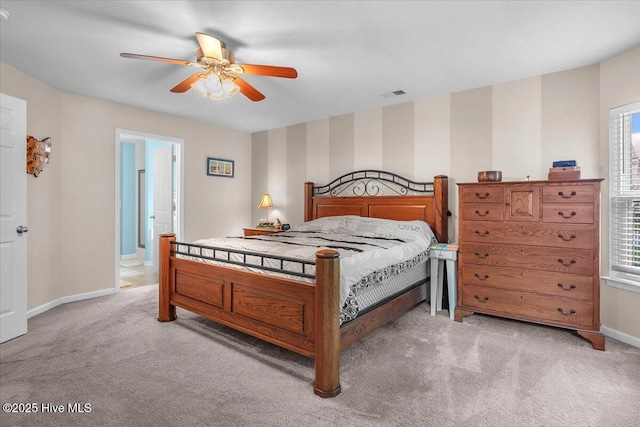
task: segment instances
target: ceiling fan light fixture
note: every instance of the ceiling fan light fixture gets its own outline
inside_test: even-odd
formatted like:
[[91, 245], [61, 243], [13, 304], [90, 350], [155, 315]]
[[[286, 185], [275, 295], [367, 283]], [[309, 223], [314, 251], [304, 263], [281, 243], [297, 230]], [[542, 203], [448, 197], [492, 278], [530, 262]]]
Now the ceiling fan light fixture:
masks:
[[218, 100], [227, 99], [240, 92], [253, 102], [264, 100], [265, 96], [237, 74], [278, 77], [292, 79], [297, 77], [297, 72], [294, 68], [277, 66], [250, 64], [235, 64], [235, 55], [227, 49], [225, 43], [213, 36], [197, 32], [196, 37], [200, 47], [197, 51], [196, 62], [177, 59], [127, 53], [123, 53], [119, 55], [125, 58], [148, 60], [200, 68], [204, 70], [188, 77], [170, 90], [173, 93], [183, 93], [192, 88], [202, 96]]
[[211, 93], [215, 93], [221, 90], [222, 85], [219, 76], [218, 76], [214, 74], [210, 74], [205, 80], [204, 78], [204, 85], [207, 91]]
[[217, 81], [217, 85], [215, 89], [209, 92], [209, 98], [216, 100], [222, 100], [230, 98], [239, 92], [239, 87], [234, 83], [232, 79], [224, 76], [215, 76]]
[[208, 93], [207, 89], [205, 85], [205, 79], [200, 79], [191, 85], [192, 90], [193, 89], [199, 94], [204, 97], [208, 97]]
[[221, 84], [223, 91], [228, 94], [234, 94], [238, 92], [239, 91], [239, 87], [230, 79], [224, 79]]
[[203, 77], [191, 85], [191, 88], [204, 97], [216, 100], [222, 100], [230, 98], [239, 92], [240, 88], [235, 84], [231, 78], [226, 77], [215, 74], [211, 74], [205, 78]]

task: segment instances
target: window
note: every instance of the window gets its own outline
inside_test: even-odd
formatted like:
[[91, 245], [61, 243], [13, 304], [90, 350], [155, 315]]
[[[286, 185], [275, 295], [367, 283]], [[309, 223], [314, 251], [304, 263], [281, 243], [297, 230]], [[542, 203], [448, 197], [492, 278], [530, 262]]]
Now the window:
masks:
[[610, 268], [610, 278], [617, 286], [640, 291], [640, 160], [639, 156], [640, 150], [640, 102], [610, 110], [609, 124], [610, 136]]

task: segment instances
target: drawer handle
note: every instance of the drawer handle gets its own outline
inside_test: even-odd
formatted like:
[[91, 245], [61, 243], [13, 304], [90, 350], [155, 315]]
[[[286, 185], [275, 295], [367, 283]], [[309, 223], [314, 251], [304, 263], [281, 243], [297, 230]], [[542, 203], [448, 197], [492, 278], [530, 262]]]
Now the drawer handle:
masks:
[[490, 299], [489, 298], [488, 296], [483, 297], [485, 298], [480, 298], [477, 294], [473, 296], [476, 297], [474, 298], [481, 302], [486, 302]]
[[564, 198], [570, 198], [576, 195], [576, 193], [577, 192], [573, 191], [568, 195], [565, 195], [561, 190], [560, 192], [559, 190], [558, 195]]
[[487, 258], [489, 255], [489, 253], [484, 253], [486, 254], [482, 255], [478, 252], [473, 253], [478, 257], [478, 258], [483, 259]]
[[576, 212], [574, 211], [571, 212], [568, 216], [564, 214], [564, 212], [559, 210], [558, 215], [561, 216], [566, 219], [570, 218], [576, 215]]
[[562, 283], [557, 283], [557, 286], [563, 290], [565, 291], [569, 291], [576, 288], [576, 285], [572, 284], [567, 288], [566, 289]]
[[476, 197], [478, 197], [480, 199], [485, 199], [489, 197], [490, 196], [490, 192], [489, 194], [488, 192], [484, 194], [484, 196], [477, 192], [476, 194], [475, 192]]
[[483, 213], [485, 214], [482, 213], [478, 210], [476, 210], [475, 213], [479, 216], [483, 217], [488, 215], [489, 213], [489, 211], [487, 210]]
[[489, 278], [489, 275], [486, 275], [485, 273], [484, 277], [479, 277], [481, 276], [477, 273], [475, 273], [474, 276], [480, 280], [484, 281], [485, 280]]
[[484, 231], [484, 233], [478, 230], [475, 230], [475, 234], [476, 234], [481, 237], [484, 237], [489, 234], [489, 231]]
[[557, 308], [557, 309], [562, 315], [566, 316], [570, 316], [575, 314], [576, 312], [575, 310], [571, 309], [568, 313], [564, 313], [563, 309], [560, 307]]
[[560, 233], [562, 234], [558, 234], [558, 237], [565, 241], [571, 241], [571, 240], [576, 238], [577, 236], [575, 234], [571, 234], [571, 235], [567, 237], [564, 234]]
[[576, 263], [575, 259], [571, 259], [568, 264], [563, 261], [563, 259], [558, 259], [557, 261], [563, 265], [565, 266], [569, 266]]

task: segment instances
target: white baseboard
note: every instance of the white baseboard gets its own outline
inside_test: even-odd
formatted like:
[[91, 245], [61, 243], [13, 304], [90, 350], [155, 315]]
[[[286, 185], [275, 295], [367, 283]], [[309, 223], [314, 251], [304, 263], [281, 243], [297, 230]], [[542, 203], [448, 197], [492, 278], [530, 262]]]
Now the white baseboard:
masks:
[[627, 334], [605, 326], [601, 326], [600, 331], [606, 336], [620, 341], [633, 346], [640, 348], [640, 338], [632, 336]]
[[37, 315], [45, 312], [62, 304], [84, 300], [108, 295], [116, 293], [116, 289], [112, 288], [106, 289], [90, 292], [62, 297], [50, 302], [30, 310], [28, 310], [27, 315], [27, 319]]
[[135, 254], [130, 254], [120, 255], [120, 259], [122, 260], [127, 259], [133, 259], [137, 258], [137, 254], [133, 253]]

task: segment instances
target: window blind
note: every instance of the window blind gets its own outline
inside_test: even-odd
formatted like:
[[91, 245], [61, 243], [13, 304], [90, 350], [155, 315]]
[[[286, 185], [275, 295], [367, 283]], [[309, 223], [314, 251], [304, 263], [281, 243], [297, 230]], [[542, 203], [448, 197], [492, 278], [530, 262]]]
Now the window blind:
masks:
[[609, 127], [610, 131], [610, 221], [611, 249], [610, 256], [611, 270], [635, 276], [640, 281], [640, 159], [638, 155], [640, 151], [640, 102], [611, 110]]

